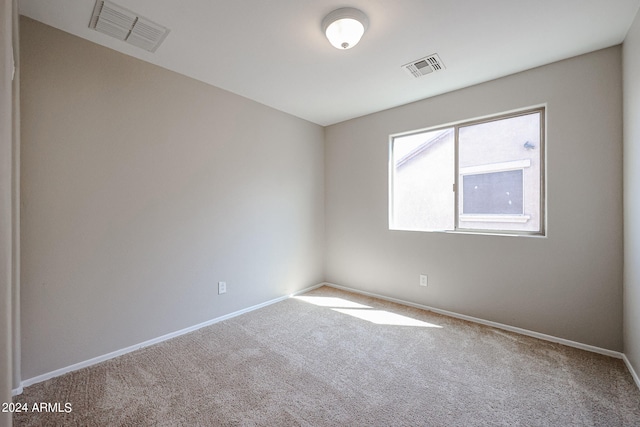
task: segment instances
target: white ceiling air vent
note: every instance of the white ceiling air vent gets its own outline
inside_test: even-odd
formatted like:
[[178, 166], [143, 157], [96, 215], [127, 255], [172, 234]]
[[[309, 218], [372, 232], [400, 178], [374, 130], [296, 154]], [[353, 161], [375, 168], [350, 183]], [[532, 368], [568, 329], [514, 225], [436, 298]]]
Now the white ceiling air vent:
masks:
[[154, 52], [166, 37], [170, 30], [120, 6], [106, 0], [97, 0], [89, 26], [98, 31], [148, 51]]
[[402, 66], [408, 73], [417, 78], [435, 72], [445, 69], [445, 67], [443, 63], [437, 54], [433, 54], [428, 56], [411, 62]]

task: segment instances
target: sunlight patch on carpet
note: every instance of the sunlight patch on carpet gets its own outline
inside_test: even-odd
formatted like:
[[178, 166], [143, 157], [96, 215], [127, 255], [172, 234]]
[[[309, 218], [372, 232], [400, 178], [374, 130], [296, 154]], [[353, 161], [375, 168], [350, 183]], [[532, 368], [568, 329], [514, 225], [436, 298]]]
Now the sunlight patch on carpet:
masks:
[[324, 307], [341, 308], [352, 308], [365, 309], [369, 309], [372, 307], [344, 299], [336, 297], [303, 296], [294, 296], [295, 299], [310, 303], [315, 305]]
[[381, 325], [404, 326], [426, 327], [433, 328], [443, 328], [437, 325], [383, 310], [377, 310], [372, 307], [345, 299], [336, 297], [308, 296], [294, 296], [295, 299], [318, 306], [330, 308], [335, 311], [355, 317], [372, 323]]
[[372, 310], [350, 309], [333, 308], [332, 310], [345, 314], [380, 325], [405, 326], [425, 327], [434, 328], [442, 328], [442, 327], [434, 324], [422, 321], [398, 314], [382, 310]]

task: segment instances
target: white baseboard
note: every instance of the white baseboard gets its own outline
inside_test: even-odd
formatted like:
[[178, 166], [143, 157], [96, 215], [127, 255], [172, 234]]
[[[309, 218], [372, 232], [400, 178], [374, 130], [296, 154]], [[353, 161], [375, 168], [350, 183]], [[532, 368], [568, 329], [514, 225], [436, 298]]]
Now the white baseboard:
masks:
[[22, 381], [20, 387], [11, 391], [13, 396], [23, 393], [23, 388], [38, 383], [63, 375], [70, 372], [76, 371], [131, 352], [189, 333], [210, 325], [253, 311], [287, 299], [300, 294], [308, 292], [324, 285], [324, 282], [288, 295], [280, 297], [222, 316], [207, 321], [181, 330], [177, 331], [134, 345], [65, 367]]
[[631, 374], [638, 388], [640, 389], [640, 379], [637, 374], [632, 365], [625, 354], [624, 353], [622, 358], [627, 368]]
[[22, 394], [23, 390], [23, 385], [21, 384], [18, 388], [14, 389], [13, 388], [11, 393], [13, 397], [17, 395]]
[[410, 302], [377, 294], [347, 287], [331, 283], [325, 283], [325, 285], [346, 291], [364, 295], [396, 303], [421, 309], [451, 317], [460, 319], [524, 335], [588, 351], [620, 359], [625, 358], [622, 353], [553, 336], [503, 324], [457, 313], [420, 304]]

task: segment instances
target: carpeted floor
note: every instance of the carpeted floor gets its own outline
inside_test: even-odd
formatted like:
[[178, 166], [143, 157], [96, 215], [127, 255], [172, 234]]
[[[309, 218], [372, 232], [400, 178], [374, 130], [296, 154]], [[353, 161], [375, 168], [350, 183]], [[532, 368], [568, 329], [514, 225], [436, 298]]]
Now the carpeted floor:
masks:
[[70, 404], [71, 412], [14, 414], [14, 426], [29, 426], [349, 426], [640, 426], [640, 393], [623, 361], [323, 286], [297, 298], [293, 298], [127, 355], [26, 388], [13, 402], [31, 405], [41, 402]]

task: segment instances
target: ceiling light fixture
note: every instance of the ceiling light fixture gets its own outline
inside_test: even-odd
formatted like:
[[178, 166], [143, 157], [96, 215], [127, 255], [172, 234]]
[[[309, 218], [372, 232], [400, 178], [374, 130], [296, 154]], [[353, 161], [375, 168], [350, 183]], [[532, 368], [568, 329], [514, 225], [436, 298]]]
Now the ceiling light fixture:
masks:
[[368, 27], [369, 22], [367, 16], [360, 10], [353, 8], [340, 8], [328, 14], [322, 21], [322, 29], [328, 39], [333, 46], [341, 50], [349, 49], [357, 44]]

